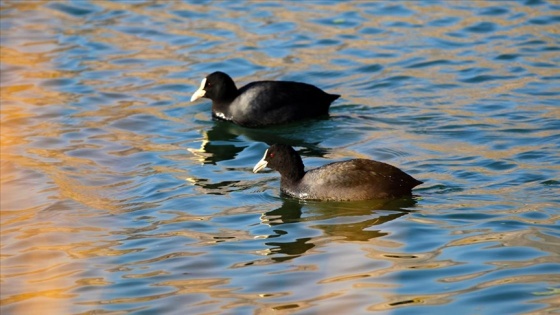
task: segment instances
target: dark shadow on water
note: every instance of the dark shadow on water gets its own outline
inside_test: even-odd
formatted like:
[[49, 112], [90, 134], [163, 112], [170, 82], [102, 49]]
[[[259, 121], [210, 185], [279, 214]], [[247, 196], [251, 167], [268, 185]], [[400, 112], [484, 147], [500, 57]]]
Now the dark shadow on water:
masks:
[[283, 254], [280, 256], [272, 256], [271, 259], [276, 262], [282, 262], [287, 261], [300, 256], [310, 249], [316, 246], [312, 243], [307, 243], [313, 239], [311, 238], [299, 238], [292, 242], [268, 242], [264, 244], [272, 247], [273, 254]]
[[202, 146], [202, 151], [209, 154], [203, 163], [208, 164], [215, 164], [221, 161], [234, 159], [237, 155], [248, 146], [242, 144], [246, 141], [237, 141], [241, 136], [255, 142], [262, 142], [271, 145], [275, 143], [281, 143], [304, 148], [301, 153], [306, 156], [312, 156], [323, 157], [329, 150], [319, 147], [321, 139], [320, 135], [315, 135], [311, 138], [309, 134], [310, 125], [326, 119], [316, 119], [284, 125], [265, 128], [255, 129], [238, 126], [230, 122], [216, 120], [211, 128], [205, 132], [207, 142]]
[[[261, 221], [273, 227], [275, 232], [281, 236], [289, 233], [289, 228], [281, 229], [281, 225], [295, 224], [303, 222], [332, 221], [328, 223], [311, 224], [310, 227], [319, 229], [323, 231], [322, 237], [329, 236], [343, 241], [366, 242], [371, 239], [387, 235], [380, 227], [385, 223], [399, 218], [413, 211], [406, 209], [415, 206], [417, 202], [414, 198], [402, 198], [391, 200], [375, 200], [352, 202], [337, 202], [303, 201], [292, 199], [284, 199], [282, 206], [262, 215]], [[285, 261], [299, 256], [315, 246], [311, 237], [303, 237], [290, 242], [268, 242], [264, 244], [272, 247], [271, 251], [276, 255], [270, 258], [277, 262]], [[354, 220], [343, 217], [355, 217]], [[338, 220], [345, 223], [337, 223]], [[305, 211], [305, 216], [301, 216]]]

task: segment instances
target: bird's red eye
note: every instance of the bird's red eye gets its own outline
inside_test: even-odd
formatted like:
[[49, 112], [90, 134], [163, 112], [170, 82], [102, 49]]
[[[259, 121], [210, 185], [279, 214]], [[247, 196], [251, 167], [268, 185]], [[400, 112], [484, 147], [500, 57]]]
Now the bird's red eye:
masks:
[[274, 153], [270, 153], [269, 156], [271, 158], [275, 157], [274, 156]]

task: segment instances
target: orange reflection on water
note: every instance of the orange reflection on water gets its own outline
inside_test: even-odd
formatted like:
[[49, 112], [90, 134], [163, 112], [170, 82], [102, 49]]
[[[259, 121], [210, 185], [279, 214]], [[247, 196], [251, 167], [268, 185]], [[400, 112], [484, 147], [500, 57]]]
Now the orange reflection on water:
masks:
[[[3, 71], [0, 144], [1, 148], [1, 274], [2, 295], [0, 303], [7, 312], [21, 314], [69, 314], [78, 305], [95, 305], [103, 313], [107, 304], [154, 302], [173, 295], [201, 299], [197, 306], [213, 304], [222, 311], [246, 306], [255, 307], [258, 314], [287, 313], [342, 301], [335, 313], [343, 313], [355, 289], [366, 288], [376, 294], [363, 305], [371, 310], [387, 311], [410, 305], [442, 305], [462, 294], [487, 286], [500, 286], [505, 280], [519, 283], [546, 282], [545, 276], [523, 277], [484, 282], [466, 290], [438, 294], [398, 295], [400, 279], [372, 280], [411, 270], [443, 269], [455, 266], [455, 261], [439, 259], [442, 248], [425, 253], [397, 254], [404, 244], [382, 237], [390, 233], [386, 227], [391, 221], [410, 220], [406, 205], [350, 206], [306, 203], [304, 208], [290, 205], [261, 214], [261, 223], [270, 226], [298, 222], [303, 227], [319, 231], [321, 235], [287, 242], [271, 240], [256, 249], [243, 249], [243, 254], [252, 254], [256, 258], [232, 262], [228, 270], [249, 272], [240, 269], [281, 263], [291, 264], [287, 271], [275, 271], [265, 275], [300, 272], [316, 272], [312, 285], [274, 289], [269, 286], [248, 293], [231, 285], [238, 279], [214, 275], [203, 278], [193, 278], [181, 268], [176, 279], [149, 281], [149, 287], [170, 287], [172, 291], [159, 294], [150, 292], [129, 296], [92, 293], [92, 288], [113, 285], [123, 279], [153, 278], [175, 272], [159, 266], [149, 270], [152, 264], [177, 257], [192, 259], [212, 252], [211, 245], [221, 242], [248, 244], [250, 240], [269, 238], [268, 230], [257, 236], [244, 227], [209, 232], [182, 228], [181, 222], [212, 220], [210, 216], [190, 216], [179, 210], [173, 219], [148, 215], [137, 220], [151, 220], [152, 224], [123, 228], [110, 221], [97, 225], [87, 220], [90, 216], [100, 220], [129, 220], [123, 213], [139, 193], [129, 188], [138, 184], [131, 177], [152, 178], [141, 173], [112, 171], [131, 161], [126, 158], [142, 152], [162, 154], [185, 149], [185, 143], [151, 142], [150, 137], [134, 129], [150, 122], [133, 117], [142, 115], [177, 124], [191, 120], [184, 117], [172, 117], [158, 106], [150, 106], [150, 101], [175, 99], [168, 93], [151, 93], [150, 88], [158, 85], [187, 83], [184, 77], [168, 77], [176, 65], [138, 69], [114, 59], [172, 60], [188, 66], [198, 61], [164, 41], [158, 42], [97, 24], [86, 31], [91, 41], [131, 52], [103, 60], [87, 60], [82, 63], [95, 71], [115, 70], [125, 78], [138, 78], [141, 83], [104, 82], [102, 78], [81, 78], [80, 84], [96, 88], [101, 93], [116, 93], [119, 97], [93, 108], [82, 108], [70, 118], [80, 120], [80, 126], [59, 124], [55, 112], [48, 112], [49, 105], [72, 106], [77, 96], [56, 90], [43, 83], [49, 79], [73, 79], [74, 73], [53, 69], [52, 60], [64, 47], [55, 47], [58, 41], [34, 37], [20, 47], [1, 47], [1, 61], [9, 71]], [[301, 71], [316, 66], [318, 70], [342, 48], [371, 49], [373, 38], [380, 50], [395, 43], [391, 36], [362, 37], [336, 45], [321, 45], [311, 48], [313, 40], [304, 39], [285, 56], [273, 57], [256, 48], [276, 34], [248, 33], [236, 19], [247, 12], [230, 9], [225, 20], [201, 19], [196, 27], [184, 27], [191, 21], [185, 18], [178, 27], [169, 26], [166, 32], [216, 43], [210, 48], [199, 49], [219, 56], [203, 62], [218, 61], [231, 53], [231, 42], [205, 29], [226, 30], [256, 46], [236, 52], [236, 57], [261, 67], [252, 74], [256, 77], [283, 77], [282, 71]], [[173, 174], [192, 183], [196, 195], [226, 195], [234, 189], [253, 192], [254, 180], [213, 182], [181, 167], [184, 161], [193, 160], [197, 165], [206, 164], [213, 153], [207, 149], [212, 140], [207, 131], [201, 130], [201, 148], [166, 156], [166, 160], [176, 162], [146, 167], [150, 172]], [[401, 129], [394, 131], [396, 138], [416, 143], [427, 151], [416, 159], [435, 159], [441, 153], [499, 160], [538, 149], [539, 145], [526, 144], [503, 150], [493, 150], [486, 144], [456, 141], [459, 145], [449, 147], [444, 143], [427, 141], [426, 136]], [[450, 117], [463, 117], [462, 123], [500, 126], [505, 118], [473, 116], [463, 105], [530, 84], [537, 76], [529, 76], [482, 89], [456, 88], [443, 112]], [[355, 10], [357, 4], [343, 2], [326, 5], [300, 3], [316, 10], [271, 9], [271, 20], [287, 21], [325, 38], [356, 35], [357, 28], [330, 28], [313, 21], [326, 16], [320, 11], [349, 12]], [[52, 30], [50, 24], [24, 23], [30, 34], [80, 36], [83, 29], [74, 27], [79, 19], [45, 7], [43, 3], [15, 2], [6, 4], [27, 19], [26, 10], [39, 10], [46, 21], [61, 20], [61, 30]], [[212, 15], [216, 8], [179, 2], [171, 2], [166, 10], [153, 10], [151, 2], [132, 4], [99, 1], [94, 4], [108, 11], [121, 10], [162, 23], [177, 19], [170, 11], [198, 11]], [[522, 245], [555, 254], [554, 238], [545, 234], [536, 236], [552, 245], [540, 247], [543, 241], [534, 241], [535, 235], [515, 232], [463, 238], [449, 243], [447, 247], [499, 241], [505, 246]], [[132, 263], [123, 256], [145, 251], [134, 242], [174, 237], [195, 241], [195, 245], [187, 250], [156, 253]], [[420, 56], [436, 61], [450, 58], [447, 51], [421, 49], [391, 57], [351, 56], [359, 66], [392, 63]], [[467, 16], [451, 29], [444, 27], [427, 28], [423, 34], [412, 28], [401, 28], [401, 39], [412, 43], [424, 37], [443, 38], [479, 21], [476, 16]], [[338, 93], [347, 94], [347, 103], [371, 106], [398, 103], [389, 92], [385, 97], [373, 97], [351, 84], [341, 84]], [[407, 68], [407, 76], [432, 80], [434, 84], [452, 82], [457, 72], [441, 72], [442, 66]], [[406, 18], [390, 15], [362, 21], [360, 28], [382, 28], [392, 22], [425, 23], [422, 14], [416, 14]], [[309, 261], [304, 264], [294, 258], [329, 250], [331, 244], [337, 247], [326, 267]], [[363, 267], [359, 270], [347, 269], [337, 249], [356, 249], [353, 259]], [[90, 143], [76, 138], [64, 143], [66, 133], [79, 133], [82, 127], [104, 131], [90, 135]], [[89, 262], [98, 257], [115, 257], [119, 262], [100, 272]], [[256, 206], [225, 209], [220, 215], [224, 217], [261, 212]], [[342, 147], [329, 152], [325, 159], [340, 159], [359, 154], [351, 148]], [[556, 256], [504, 263], [514, 267], [553, 262]], [[453, 55], [455, 61], [474, 60], [480, 67], [495, 68], [490, 59]], [[464, 11], [442, 7], [432, 18], [462, 15]], [[481, 273], [472, 273], [459, 277], [444, 277], [441, 282], [455, 282], [485, 276]], [[405, 6], [429, 16], [433, 7], [410, 2]], [[449, 172], [427, 174], [434, 183], [453, 179]], [[540, 76], [553, 76], [555, 68], [537, 67], [530, 70]], [[388, 66], [368, 76], [367, 80], [391, 76]], [[336, 80], [365, 81], [362, 74], [348, 74]], [[101, 154], [101, 158], [69, 153], [80, 149]], [[494, 23], [507, 27], [519, 21], [496, 18]], [[429, 117], [433, 110], [419, 106], [417, 115]], [[154, 207], [148, 200], [134, 205], [135, 210]], [[488, 194], [488, 188], [473, 187], [469, 194]], [[446, 209], [450, 203], [428, 204], [431, 210]], [[330, 71], [347, 71], [349, 67], [330, 63]], [[131, 88], [139, 98], [132, 100], [121, 99]], [[533, 33], [528, 23], [514, 29], [524, 33]], [[380, 133], [373, 132], [363, 137], [371, 143]], [[50, 146], [37, 145], [37, 138], [48, 138]], [[297, 293], [312, 288], [312, 296], [298, 297]], [[401, 111], [383, 113], [385, 118], [396, 118]], [[441, 222], [427, 217], [421, 219], [425, 225]], [[492, 173], [488, 168], [472, 169], [481, 174]], [[493, 46], [480, 45], [472, 49], [488, 49], [491, 55]], [[542, 138], [549, 137], [555, 130], [542, 130]], [[187, 105], [177, 102], [164, 108], [171, 109]], [[503, 47], [503, 53], [515, 52], [514, 46]], [[558, 219], [551, 218], [541, 223], [553, 225]], [[518, 188], [501, 187], [495, 194]], [[395, 211], [371, 213], [376, 208]], [[552, 58], [555, 51], [538, 55]], [[471, 39], [452, 38], [459, 43]], [[515, 126], [532, 129], [521, 122]], [[537, 209], [551, 206], [534, 204]], [[240, 136], [251, 139], [251, 132]], [[251, 78], [239, 77], [241, 83]], [[190, 191], [181, 192], [188, 198]]]
[[[36, 107], [45, 105], [66, 103], [69, 99], [67, 94], [51, 90], [39, 84], [41, 79], [63, 77], [67, 75], [53, 69], [51, 65], [52, 55], [45, 52], [32, 52], [33, 48], [25, 47], [25, 51], [11, 47], [1, 46], [0, 61], [5, 71], [0, 92], [1, 105], [0, 145], [1, 149], [0, 180], [0, 210], [1, 220], [0, 231], [2, 239], [1, 252], [1, 274], [2, 296], [0, 303], [3, 309], [12, 314], [69, 314], [68, 300], [76, 295], [70, 292], [77, 285], [72, 276], [84, 267], [79, 263], [71, 261], [59, 243], [71, 240], [82, 231], [67, 231], [63, 234], [56, 230], [56, 216], [45, 216], [44, 210], [47, 205], [44, 196], [35, 195], [37, 178], [41, 178], [50, 173], [48, 163], [39, 163], [28, 156], [24, 146], [29, 143], [28, 134], [32, 131], [34, 135], [41, 135], [41, 129], [36, 127], [38, 123]], [[13, 2], [5, 5], [23, 12], [29, 9], [37, 9], [42, 3]], [[49, 33], [48, 25], [34, 25], [34, 31]], [[61, 235], [67, 235], [67, 240], [61, 240]], [[48, 133], [50, 128], [43, 130]]]

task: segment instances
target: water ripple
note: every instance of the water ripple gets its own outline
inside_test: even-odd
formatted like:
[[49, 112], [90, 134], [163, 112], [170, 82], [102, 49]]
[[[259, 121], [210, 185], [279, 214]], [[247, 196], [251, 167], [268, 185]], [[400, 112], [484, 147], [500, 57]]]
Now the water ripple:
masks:
[[[560, 118], [558, 107], [558, 5], [550, 1], [529, 0], [499, 4], [479, 2], [304, 2], [300, 3], [238, 2], [9, 2], [1, 3], [1, 169], [1, 312], [6, 314], [173, 313], [186, 308], [191, 313], [447, 313], [516, 314], [552, 312], [558, 305], [558, 233]], [[280, 196], [278, 173], [268, 171], [254, 175], [251, 170], [269, 144], [279, 142], [295, 146], [309, 168], [348, 158], [370, 158], [392, 163], [425, 182], [410, 199], [344, 203], [301, 201]], [[263, 129], [250, 129], [212, 120], [209, 101], [189, 102], [204, 75], [217, 70], [228, 72], [239, 86], [259, 79], [306, 81], [343, 96], [332, 105], [330, 117]]]

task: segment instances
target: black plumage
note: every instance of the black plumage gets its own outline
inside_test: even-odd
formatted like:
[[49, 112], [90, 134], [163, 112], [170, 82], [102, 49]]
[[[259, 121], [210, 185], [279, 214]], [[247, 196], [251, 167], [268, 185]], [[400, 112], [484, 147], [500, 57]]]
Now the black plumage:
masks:
[[214, 72], [203, 79], [200, 88], [192, 95], [191, 102], [203, 97], [212, 99], [212, 113], [215, 118], [231, 121], [239, 125], [249, 127], [259, 127], [280, 124], [327, 115], [332, 102], [341, 96], [327, 93], [315, 86], [305, 83], [289, 81], [258, 81], [250, 83], [238, 89], [230, 76], [222, 72]]

